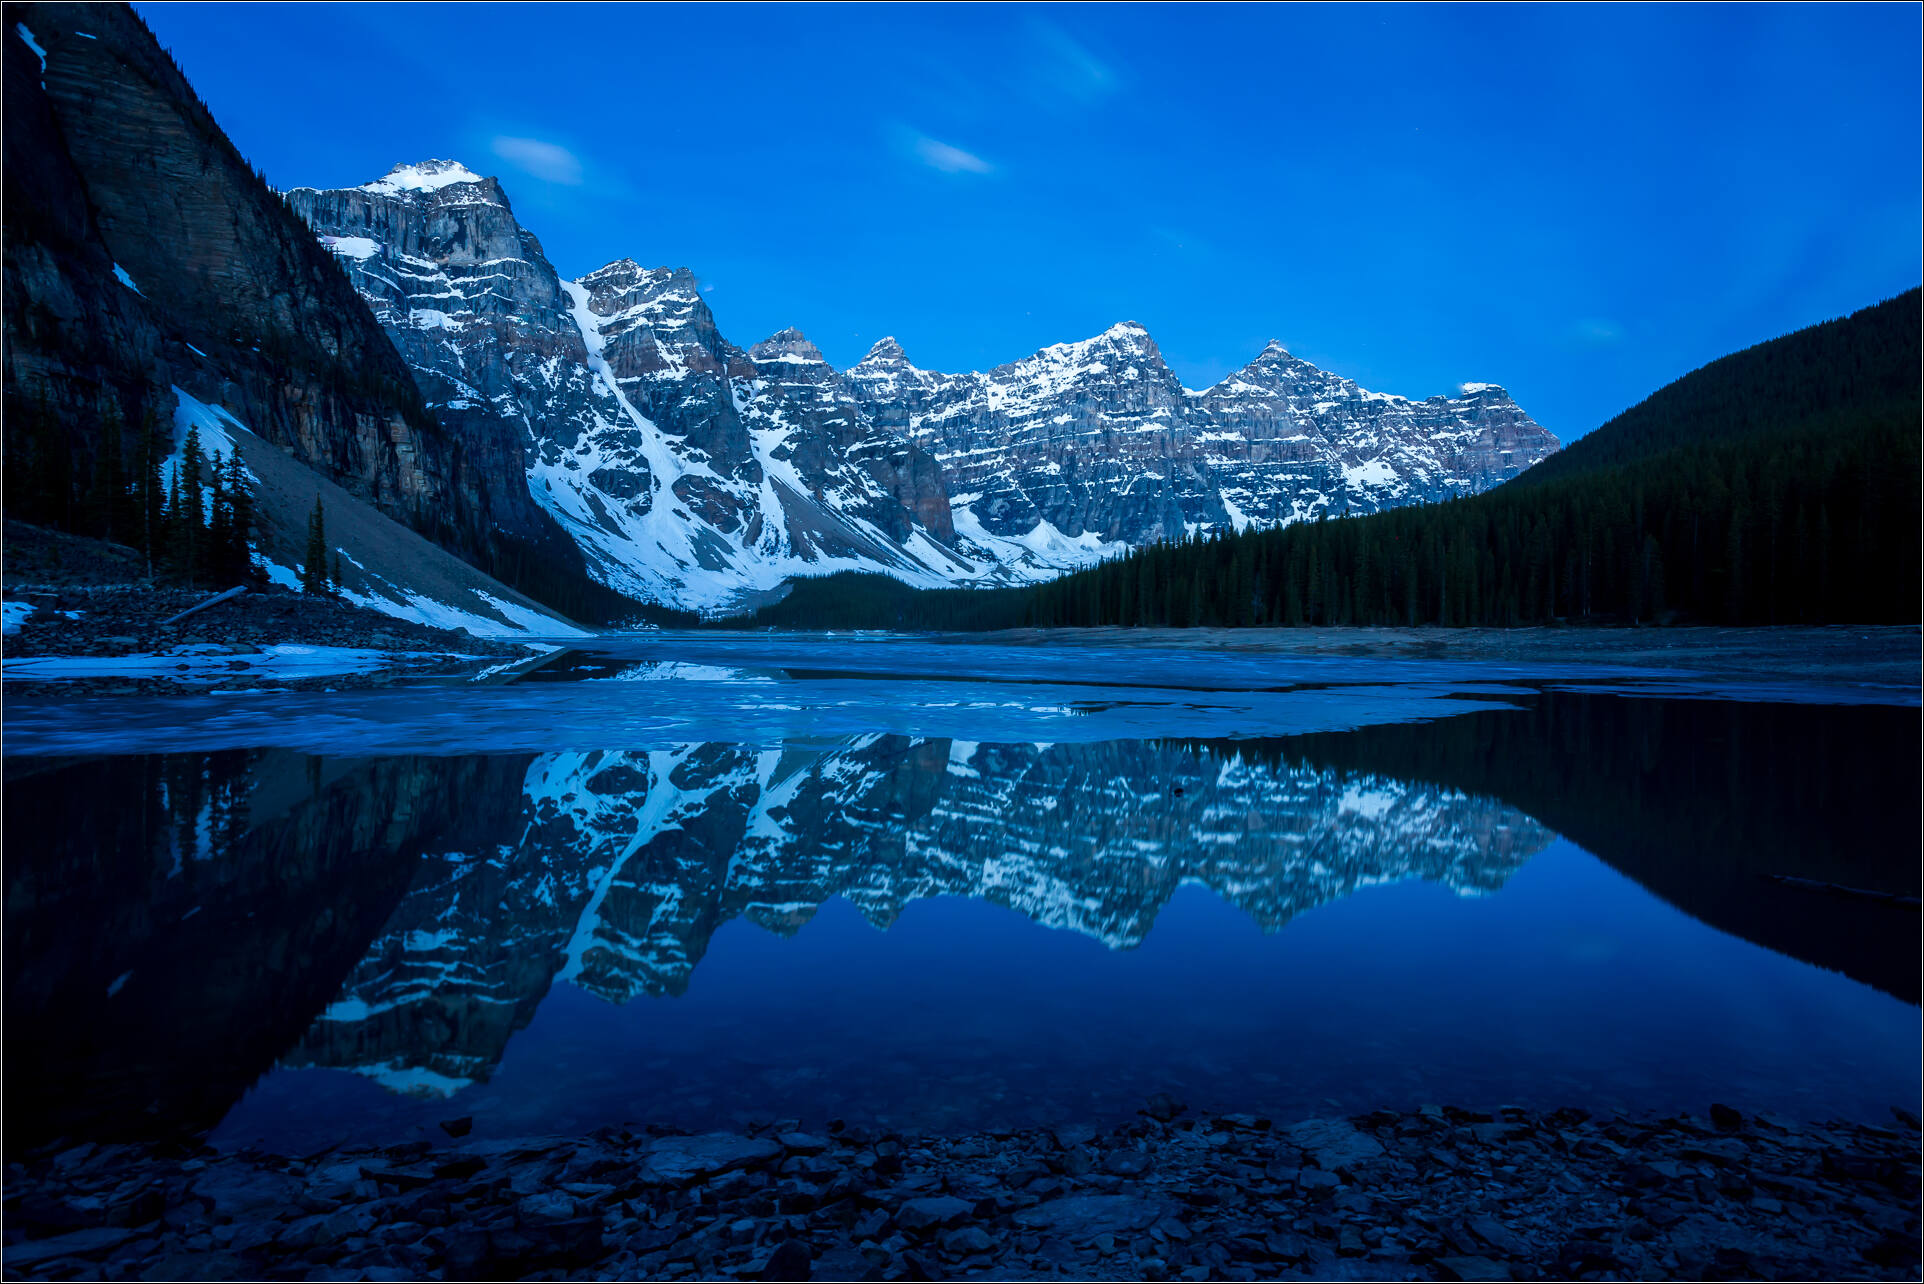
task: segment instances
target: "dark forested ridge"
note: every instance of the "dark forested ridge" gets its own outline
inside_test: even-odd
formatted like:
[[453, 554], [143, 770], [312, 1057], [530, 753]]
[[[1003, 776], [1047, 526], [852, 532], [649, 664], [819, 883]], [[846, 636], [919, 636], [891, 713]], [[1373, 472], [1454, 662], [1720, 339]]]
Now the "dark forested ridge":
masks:
[[1727, 625], [1916, 622], [1920, 617], [1920, 294], [1915, 291], [1727, 357], [1685, 376], [1505, 486], [1474, 497], [1383, 513], [1161, 544], [1047, 584], [1024, 590], [918, 592], [863, 575], [800, 583], [788, 598], [738, 624], [822, 628], [982, 629], [1017, 626], [1514, 625], [1559, 621], [1602, 623], [1685, 622]]

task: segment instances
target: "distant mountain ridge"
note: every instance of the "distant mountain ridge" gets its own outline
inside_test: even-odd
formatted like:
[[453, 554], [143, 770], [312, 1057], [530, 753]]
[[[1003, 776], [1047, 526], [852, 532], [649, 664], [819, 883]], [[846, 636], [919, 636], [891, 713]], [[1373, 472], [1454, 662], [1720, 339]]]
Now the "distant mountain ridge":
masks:
[[1920, 330], [1920, 292], [1914, 288], [1896, 297], [1728, 356], [1677, 379], [1594, 433], [1505, 485], [1447, 503], [1389, 509], [1348, 521], [1305, 523], [1140, 549], [1129, 557], [1021, 590], [990, 594], [917, 592], [871, 578], [805, 585], [740, 622], [743, 626], [940, 629], [1105, 626], [1511, 626], [1552, 622], [1725, 624], [1914, 623], [1920, 618]]
[[287, 200], [334, 252], [422, 384], [435, 415], [488, 463], [490, 496], [505, 514], [518, 512], [509, 442], [519, 442], [531, 501], [569, 532], [600, 582], [643, 601], [699, 608], [737, 607], [778, 591], [787, 579], [844, 570], [877, 571], [918, 587], [1037, 582], [1140, 546], [1200, 531], [1240, 529], [1469, 494], [1519, 473], [1559, 444], [1494, 384], [1467, 385], [1462, 395], [1418, 402], [1366, 391], [1271, 346], [1245, 369], [1207, 390], [1184, 390], [1143, 327], [1125, 322], [1090, 340], [1056, 345], [985, 373], [948, 374], [916, 368], [891, 338], [846, 372], [835, 370], [799, 330], [787, 329], [743, 350], [724, 338], [692, 273], [619, 260], [574, 281], [562, 281], [515, 215], [500, 184], [452, 160], [402, 165], [358, 188], [290, 190]]

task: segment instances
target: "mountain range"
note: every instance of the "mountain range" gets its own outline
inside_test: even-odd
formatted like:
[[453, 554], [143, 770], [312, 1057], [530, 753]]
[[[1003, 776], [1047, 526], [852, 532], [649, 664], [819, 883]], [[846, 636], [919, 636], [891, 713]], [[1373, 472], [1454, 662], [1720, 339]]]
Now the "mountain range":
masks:
[[[894, 338], [883, 339], [851, 369], [837, 372], [799, 329], [785, 329], [744, 349], [725, 339], [693, 273], [621, 260], [565, 281], [515, 214], [502, 184], [451, 160], [402, 165], [358, 188], [288, 191], [287, 201], [335, 254], [415, 375], [438, 419], [488, 461], [495, 511], [512, 513], [528, 496], [570, 533], [600, 581], [643, 602], [709, 608], [749, 603], [794, 576], [876, 570], [917, 586], [1032, 582], [1142, 546], [1198, 532], [1276, 524], [1469, 494], [1512, 477], [1556, 449], [1558, 442], [1492, 383], [1418, 402], [1365, 390], [1270, 345], [1248, 366], [1205, 390], [1185, 389], [1143, 326], [1126, 321], [1087, 341], [1058, 344], [985, 373], [944, 373], [917, 368]], [[515, 442], [525, 454], [526, 496], [510, 463]]]
[[356, 188], [273, 190], [243, 158], [137, 15], [125, 6], [37, 4], [6, 28], [5, 382], [9, 516], [124, 541], [120, 479], [156, 430], [179, 451], [188, 430], [241, 459], [256, 491], [256, 554], [268, 577], [292, 584], [306, 553], [306, 516], [322, 498], [346, 597], [397, 615], [497, 632], [630, 618], [658, 606], [727, 613], [781, 597], [796, 580], [847, 571], [880, 573], [915, 588], [1034, 584], [1132, 550], [1193, 536], [1448, 499], [1497, 485], [1555, 451], [1559, 443], [1492, 383], [1418, 401], [1366, 390], [1270, 344], [1244, 368], [1206, 389], [1185, 389], [1144, 327], [1129, 321], [979, 373], [923, 370], [893, 338], [839, 371], [795, 328], [741, 347], [724, 336], [693, 272], [621, 259], [571, 281], [554, 268], [498, 181], [445, 159], [404, 165]]

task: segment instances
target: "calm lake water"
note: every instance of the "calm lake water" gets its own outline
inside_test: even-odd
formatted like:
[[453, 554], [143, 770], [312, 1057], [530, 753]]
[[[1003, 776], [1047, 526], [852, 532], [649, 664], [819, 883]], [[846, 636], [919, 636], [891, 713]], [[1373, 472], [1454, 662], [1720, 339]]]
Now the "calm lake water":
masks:
[[934, 645], [905, 639], [648, 638], [601, 642], [509, 687], [20, 703], [7, 710], [5, 835], [5, 1058], [8, 1143], [210, 1132], [217, 1143], [295, 1149], [440, 1136], [437, 1121], [471, 1114], [477, 1136], [566, 1131], [630, 1121], [717, 1128], [783, 1118], [958, 1129], [1111, 1119], [1166, 1091], [1194, 1106], [1293, 1117], [1433, 1103], [1702, 1112], [1712, 1100], [1798, 1116], [1876, 1119], [1919, 1100], [1919, 714], [1915, 692], [1721, 685], [1697, 675], [1610, 668]]

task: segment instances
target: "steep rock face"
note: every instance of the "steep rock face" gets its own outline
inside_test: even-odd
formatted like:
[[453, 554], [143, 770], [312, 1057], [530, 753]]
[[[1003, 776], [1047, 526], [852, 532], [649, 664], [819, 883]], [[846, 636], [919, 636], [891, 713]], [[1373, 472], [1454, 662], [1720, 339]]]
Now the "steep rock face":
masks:
[[1465, 384], [1458, 398], [1436, 396], [1420, 402], [1370, 391], [1292, 356], [1274, 341], [1249, 366], [1203, 392], [1189, 394], [1187, 413], [1205, 469], [1216, 481], [1224, 503], [1238, 518], [1237, 524], [1310, 519], [1322, 514], [1366, 513], [1413, 502], [1435, 502], [1484, 490], [1509, 479], [1554, 451], [1559, 444], [1495, 384]]
[[[341, 235], [323, 238], [411, 370], [437, 420], [464, 446], [484, 491], [496, 532], [537, 546], [564, 549], [580, 565], [574, 546], [535, 502], [526, 484], [529, 383], [552, 407], [579, 395], [586, 378], [581, 336], [567, 319], [567, 301], [538, 244], [514, 219], [499, 185], [451, 164], [432, 164], [397, 171], [362, 188], [322, 193], [300, 188], [287, 193], [289, 205], [306, 223], [341, 228]], [[542, 375], [559, 370], [578, 371], [573, 385]], [[542, 414], [541, 423], [557, 434], [564, 430], [557, 416]]]
[[1125, 322], [1085, 342], [1058, 344], [989, 372], [949, 375], [917, 370], [893, 340], [884, 340], [846, 377], [878, 423], [895, 430], [934, 454], [947, 474], [958, 533], [976, 549], [1018, 571], [1043, 575], [1133, 546], [1181, 536], [1188, 528], [1224, 519], [1206, 480], [1177, 448], [1184, 392], [1145, 328]]
[[488, 521], [458, 447], [422, 406], [410, 372], [331, 262], [241, 158], [139, 19], [123, 6], [45, 4], [11, 10], [7, 32], [8, 186], [6, 398], [10, 411], [45, 405], [76, 438], [77, 465], [86, 469], [99, 454], [104, 419], [137, 424], [150, 413], [163, 425], [173, 418], [172, 385], [229, 408], [266, 438], [391, 514], [471, 556]]
[[[4, 50], [4, 227], [4, 388], [10, 516], [29, 516], [14, 506], [23, 497], [17, 488], [36, 467], [27, 439], [45, 422], [73, 425], [72, 441], [60, 444], [76, 470], [90, 473], [101, 453], [105, 425], [115, 421], [138, 424], [150, 409], [158, 417], [171, 412], [162, 402], [171, 361], [192, 357], [178, 343], [169, 345], [149, 300], [114, 277], [114, 258], [99, 235], [83, 182], [63, 144], [52, 101], [41, 86], [42, 63], [10, 16], [0, 40]], [[30, 514], [59, 522], [58, 511]], [[46, 497], [27, 496], [29, 507]]]
[[844, 380], [799, 330], [788, 328], [752, 347], [748, 355], [758, 375], [746, 410], [768, 438], [765, 448], [772, 462], [791, 464], [799, 478], [819, 500], [834, 495], [837, 506], [879, 529], [900, 545], [912, 542], [918, 525], [939, 542], [953, 542], [954, 531], [940, 468], [932, 456], [876, 424], [850, 392]]
[[870, 735], [830, 750], [707, 744], [666, 751], [549, 754], [527, 765], [519, 808], [493, 840], [445, 844], [292, 1061], [358, 1070], [404, 1091], [440, 1095], [487, 1076], [556, 978], [611, 1001], [684, 992], [715, 931], [735, 917], [783, 934], [798, 930], [829, 897], [845, 897], [877, 926], [891, 925], [910, 901], [943, 894], [982, 898], [1121, 949], [1138, 945], [1181, 882], [1198, 878], [1269, 930], [1370, 883], [1409, 877], [1433, 879], [1469, 895], [1493, 891], [1553, 835], [1511, 807], [1448, 789], [1176, 745], [1132, 741], [1036, 747]]
[[806, 340], [745, 352], [723, 339], [691, 273], [616, 261], [575, 281], [563, 281], [515, 218], [500, 185], [449, 160], [396, 167], [386, 178], [350, 190], [296, 189], [289, 201], [339, 259], [429, 393], [435, 413], [466, 437], [489, 440], [502, 488], [515, 486], [508, 442], [518, 443], [526, 491], [580, 547], [598, 581], [646, 601], [707, 608], [775, 587], [789, 575], [853, 568], [882, 569], [920, 583], [939, 584], [977, 569], [941, 546], [950, 533], [938, 467], [927, 455], [876, 431], [824, 364], [825, 382], [800, 359]]
[[1125, 322], [1086, 342], [1058, 345], [986, 373], [946, 374], [915, 368], [894, 338], [882, 340], [846, 377], [874, 419], [934, 453], [948, 474], [958, 530], [1006, 562], [1048, 570], [1201, 529], [1275, 524], [1469, 494], [1506, 480], [1557, 448], [1557, 442], [1494, 385], [1465, 385], [1462, 397], [1417, 401], [1373, 392], [1293, 357], [1273, 342], [1252, 364], [1207, 390], [1184, 390], [1143, 327]]

